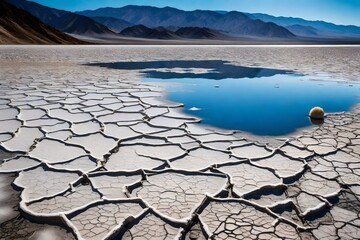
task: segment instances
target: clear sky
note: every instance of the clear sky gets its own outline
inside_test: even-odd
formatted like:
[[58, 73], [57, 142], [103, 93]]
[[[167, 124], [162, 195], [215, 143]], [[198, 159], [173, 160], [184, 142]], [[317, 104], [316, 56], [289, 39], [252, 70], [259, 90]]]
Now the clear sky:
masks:
[[197, 9], [210, 10], [234, 10], [253, 13], [265, 13], [277, 16], [286, 16], [299, 17], [311, 20], [324, 20], [339, 24], [354, 25], [360, 26], [360, 0], [150, 0], [65, 0], [32, 0], [47, 6], [72, 11], [76, 11], [92, 9], [96, 9], [102, 7], [120, 7], [131, 4], [134, 5], [144, 5], [162, 7], [168, 6], [186, 10], [193, 10]]

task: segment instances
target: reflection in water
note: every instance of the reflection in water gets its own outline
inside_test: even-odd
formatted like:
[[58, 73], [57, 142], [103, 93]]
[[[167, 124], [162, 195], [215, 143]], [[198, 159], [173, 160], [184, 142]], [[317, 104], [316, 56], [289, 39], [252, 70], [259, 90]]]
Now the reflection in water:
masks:
[[310, 118], [309, 116], [309, 119], [311, 123], [311, 124], [316, 125], [322, 125], [324, 123], [324, 119], [318, 119]]
[[[277, 74], [285, 74], [290, 72], [288, 71], [263, 68], [255, 68], [232, 65], [228, 62], [219, 60], [197, 61], [191, 61], [180, 60], [176, 61], [160, 61], [138, 62], [125, 62], [103, 63], [91, 63], [86, 65], [104, 67], [113, 69], [128, 70], [141, 70], [141, 72], [146, 74], [147, 77], [152, 78], [164, 79], [185, 78], [197, 78], [219, 80], [229, 78], [245, 78], [266, 77], [273, 76]], [[158, 71], [158, 69], [177, 69], [175, 68], [186, 69], [209, 69], [212, 71], [196, 73], [192, 72], [180, 72], [170, 71], [166, 72], [162, 71]]]
[[[244, 67], [232, 65], [227, 62], [211, 60], [212, 61], [163, 61], [141, 62], [93, 63], [88, 65], [127, 70], [139, 70], [145, 74], [145, 81], [170, 83], [164, 85], [168, 93], [168, 98], [172, 101], [185, 104], [184, 112], [202, 119], [202, 123], [226, 129], [246, 131], [258, 135], [267, 135], [278, 136], [288, 134], [300, 128], [315, 124], [322, 124], [322, 122], [314, 122], [308, 119], [309, 110], [316, 106], [321, 106], [327, 112], [348, 111], [354, 104], [359, 102], [358, 97], [360, 93], [358, 85], [350, 85], [334, 81], [325, 77], [296, 75], [289, 71], [270, 69]], [[210, 80], [220, 80], [215, 82]]]

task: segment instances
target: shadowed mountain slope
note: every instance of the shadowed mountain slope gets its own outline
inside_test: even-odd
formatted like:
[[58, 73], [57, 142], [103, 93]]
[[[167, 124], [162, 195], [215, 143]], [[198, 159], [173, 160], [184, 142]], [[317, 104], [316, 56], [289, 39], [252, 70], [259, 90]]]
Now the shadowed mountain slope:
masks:
[[118, 33], [120, 32], [126, 28], [133, 26], [134, 25], [130, 23], [121, 19], [119, 19], [111, 17], [90, 17], [97, 22], [102, 24], [107, 27], [111, 30]]
[[46, 24], [60, 31], [73, 34], [85, 35], [104, 34], [114, 34], [110, 29], [88, 17], [80, 15], [66, 11], [47, 7], [30, 1], [20, 0], [7, 0], [7, 2], [15, 6], [20, 9], [24, 10], [36, 17], [41, 21]]
[[287, 29], [298, 36], [312, 37], [316, 37], [316, 36], [320, 35], [318, 30], [312, 27], [308, 26], [304, 26], [296, 24], [297, 25], [292, 25], [286, 26]]
[[83, 42], [77, 39], [63, 33], [46, 25], [38, 20], [38, 19], [27, 12], [17, 8], [10, 4], [5, 1], [0, 1], [0, 44], [78, 44]]
[[120, 32], [120, 35], [128, 37], [144, 38], [157, 39], [173, 39], [177, 38], [176, 34], [162, 27], [154, 28], [154, 29], [146, 27], [147, 26], [141, 25], [137, 25], [135, 26], [129, 27]]
[[138, 25], [127, 28], [120, 32], [120, 35], [128, 37], [142, 38], [157, 39], [211, 39], [229, 39], [229, 37], [215, 30], [209, 29], [208, 28], [190, 27], [179, 28], [176, 32], [171, 31], [163, 27], [149, 28], [143, 25]]
[[207, 28], [191, 27], [185, 27], [178, 29], [175, 33], [182, 38], [195, 39], [224, 39], [229, 37], [223, 34], [218, 31], [211, 29]]

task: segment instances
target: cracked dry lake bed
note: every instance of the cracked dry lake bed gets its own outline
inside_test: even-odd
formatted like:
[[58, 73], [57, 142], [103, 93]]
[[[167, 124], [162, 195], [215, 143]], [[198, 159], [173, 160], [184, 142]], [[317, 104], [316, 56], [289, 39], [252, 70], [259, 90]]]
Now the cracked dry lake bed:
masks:
[[[259, 239], [360, 239], [360, 108], [358, 102], [360, 71], [360, 47], [188, 47], [53, 46], [0, 46], [0, 239]], [[190, 86], [198, 81], [205, 80], [196, 89], [201, 92], [209, 83], [214, 91], [225, 90], [234, 73], [237, 79], [231, 81], [260, 81], [259, 77], [276, 78], [269, 87], [258, 92], [259, 99], [270, 91], [283, 88], [293, 95], [292, 90], [308, 84], [324, 89], [320, 96], [333, 107], [321, 126], [297, 126], [277, 135], [286, 134], [280, 137], [248, 130], [251, 133], [231, 131], [239, 128], [219, 126], [211, 127], [200, 111], [187, 111], [203, 107], [181, 97], [171, 98], [170, 88], [189, 80]], [[295, 85], [286, 85], [296, 76], [304, 79]], [[281, 110], [288, 112], [297, 112], [287, 106]], [[261, 111], [254, 111], [257, 118]], [[239, 114], [231, 117], [242, 118]]]

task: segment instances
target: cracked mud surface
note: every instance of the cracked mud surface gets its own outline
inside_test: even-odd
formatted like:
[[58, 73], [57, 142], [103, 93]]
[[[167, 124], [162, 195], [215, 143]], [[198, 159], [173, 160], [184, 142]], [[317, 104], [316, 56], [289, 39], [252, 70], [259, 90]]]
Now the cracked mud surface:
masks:
[[[107, 53], [107, 61], [121, 58], [133, 50], [133, 59], [150, 59], [155, 50], [148, 48], [121, 48], [116, 49], [96, 47], [67, 48], [49, 47], [1, 47], [0, 62], [0, 194], [0, 239], [241, 239], [360, 239], [360, 107], [355, 107], [351, 113], [330, 114], [322, 126], [309, 129], [271, 144], [238, 133], [207, 128], [196, 123], [200, 120], [181, 113], [181, 104], [165, 101], [161, 87], [142, 82], [138, 71], [113, 70], [80, 65], [94, 60], [94, 51]], [[262, 53], [256, 60], [248, 48], [219, 49], [217, 54], [211, 55], [215, 49], [201, 50], [188, 48], [168, 48], [182, 59], [191, 50], [196, 59], [204, 54], [211, 58], [226, 56], [232, 62], [243, 65], [250, 65], [247, 61], [267, 67], [271, 63], [262, 56], [275, 52], [279, 58], [274, 60], [271, 67], [277, 67], [288, 54], [298, 51], [298, 55], [311, 55], [311, 51], [325, 51], [320, 48], [308, 49], [256, 48], [252, 50]], [[349, 67], [358, 65], [359, 48], [350, 49], [330, 48], [326, 54], [336, 53], [327, 66], [335, 76], [345, 75], [350, 79], [358, 79], [359, 73]], [[314, 68], [321, 72], [327, 70], [299, 58], [300, 71], [307, 72]], [[343, 69], [334, 65], [345, 54], [349, 60]], [[230, 49], [249, 57], [240, 61], [230, 54]], [[294, 68], [294, 61], [287, 61], [286, 68]], [[170, 58], [159, 51], [157, 58]], [[47, 55], [50, 50], [52, 58]]]

